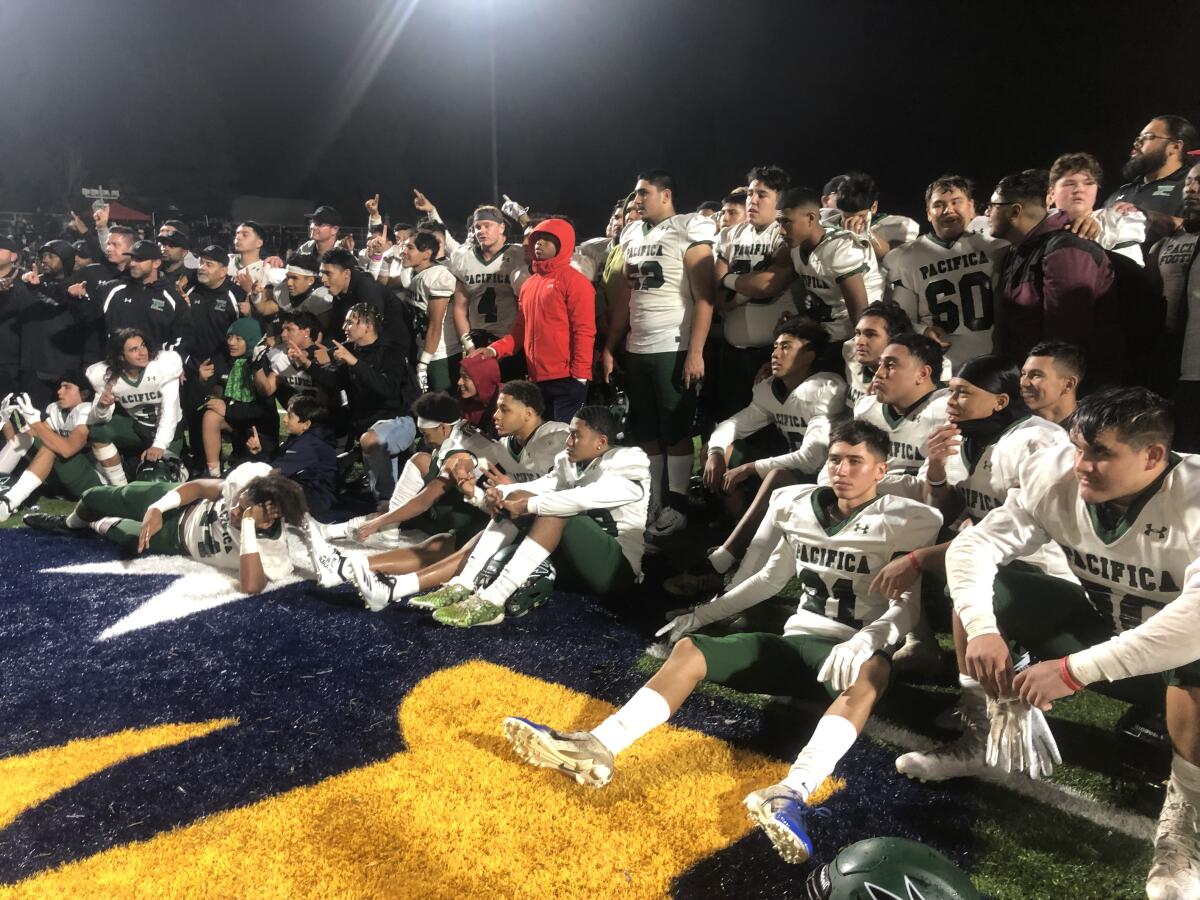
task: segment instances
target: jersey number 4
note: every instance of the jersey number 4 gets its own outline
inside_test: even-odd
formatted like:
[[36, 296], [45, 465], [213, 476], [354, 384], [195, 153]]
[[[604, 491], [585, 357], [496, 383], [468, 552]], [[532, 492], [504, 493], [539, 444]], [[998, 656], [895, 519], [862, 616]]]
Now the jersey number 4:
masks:
[[496, 299], [496, 291], [492, 288], [487, 288], [480, 297], [477, 309], [482, 321], [489, 323], [494, 323], [498, 321], [498, 309]]
[[[948, 333], [957, 332], [963, 323], [971, 331], [985, 331], [993, 327], [993, 294], [990, 273], [978, 271], [965, 274], [959, 279], [957, 287], [948, 279], [941, 279], [930, 283], [926, 288], [925, 297], [934, 324]], [[959, 299], [954, 300], [957, 292]]]

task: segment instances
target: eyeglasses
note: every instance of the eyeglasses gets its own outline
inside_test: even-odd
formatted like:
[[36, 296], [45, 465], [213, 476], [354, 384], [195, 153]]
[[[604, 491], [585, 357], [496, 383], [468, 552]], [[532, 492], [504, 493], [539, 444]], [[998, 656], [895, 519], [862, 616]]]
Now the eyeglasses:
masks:
[[1020, 201], [993, 201], [988, 203], [986, 209], [990, 212], [993, 208], [1008, 205], [1016, 205], [1020, 203]]
[[1159, 135], [1148, 133], [1144, 133], [1137, 136], [1133, 142], [1133, 146], [1140, 146], [1145, 143], [1155, 140], [1163, 140], [1169, 142], [1176, 142], [1180, 139], [1174, 139], [1167, 136]]

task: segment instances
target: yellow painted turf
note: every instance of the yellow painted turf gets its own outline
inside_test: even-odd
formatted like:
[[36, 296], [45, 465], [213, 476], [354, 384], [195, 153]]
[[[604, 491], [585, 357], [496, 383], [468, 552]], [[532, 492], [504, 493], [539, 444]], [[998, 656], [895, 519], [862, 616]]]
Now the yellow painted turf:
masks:
[[[610, 705], [567, 688], [511, 672], [493, 664], [473, 661], [429, 675], [402, 701], [398, 718], [408, 749], [388, 759], [245, 807], [221, 813], [140, 843], [117, 847], [0, 890], [0, 898], [81, 896], [128, 897], [445, 897], [664, 896], [673, 878], [745, 835], [751, 826], [740, 801], [749, 792], [783, 778], [788, 764], [735, 748], [707, 735], [671, 726], [658, 729], [622, 755], [612, 783], [601, 791], [582, 787], [554, 772], [523, 765], [511, 752], [500, 731], [504, 716], [516, 713], [567, 730], [595, 725], [613, 710]], [[55, 753], [72, 753], [73, 744], [33, 754], [49, 765]], [[111, 736], [132, 747], [148, 732]], [[27, 790], [25, 806], [49, 795]], [[15, 816], [16, 794], [4, 809]]]

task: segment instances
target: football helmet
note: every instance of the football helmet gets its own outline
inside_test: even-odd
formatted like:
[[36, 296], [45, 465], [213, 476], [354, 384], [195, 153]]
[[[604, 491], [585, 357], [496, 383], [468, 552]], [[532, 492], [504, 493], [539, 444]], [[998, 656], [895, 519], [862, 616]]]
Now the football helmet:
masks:
[[151, 482], [161, 482], [179, 484], [187, 481], [189, 476], [188, 470], [178, 455], [167, 451], [156, 461], [142, 460], [138, 466], [132, 481]]
[[966, 875], [942, 854], [918, 842], [898, 837], [875, 837], [855, 843], [841, 850], [831, 862], [816, 869], [806, 882], [804, 897], [808, 900], [980, 900], [980, 895]]

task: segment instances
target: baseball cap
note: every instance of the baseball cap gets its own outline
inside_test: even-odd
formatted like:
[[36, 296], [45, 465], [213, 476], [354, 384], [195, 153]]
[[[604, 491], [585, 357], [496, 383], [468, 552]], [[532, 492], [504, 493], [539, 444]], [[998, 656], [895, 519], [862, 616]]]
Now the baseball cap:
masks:
[[162, 260], [161, 250], [157, 242], [148, 240], [140, 240], [135, 242], [130, 252], [123, 254], [136, 261]]
[[322, 225], [341, 226], [343, 223], [341, 215], [337, 210], [330, 206], [322, 205], [307, 215], [308, 219]]

